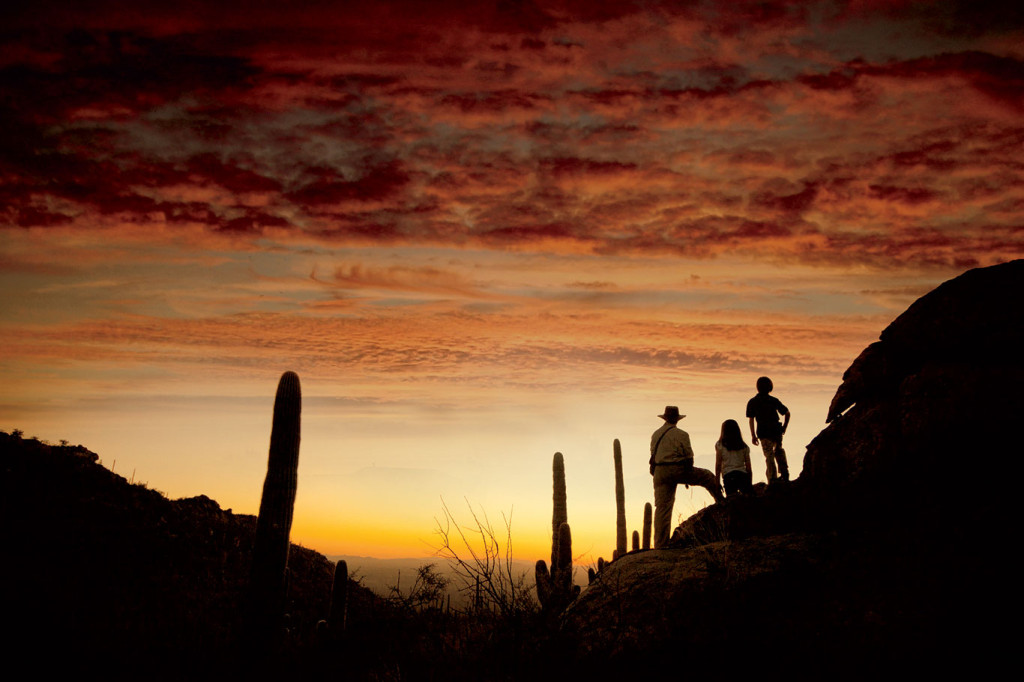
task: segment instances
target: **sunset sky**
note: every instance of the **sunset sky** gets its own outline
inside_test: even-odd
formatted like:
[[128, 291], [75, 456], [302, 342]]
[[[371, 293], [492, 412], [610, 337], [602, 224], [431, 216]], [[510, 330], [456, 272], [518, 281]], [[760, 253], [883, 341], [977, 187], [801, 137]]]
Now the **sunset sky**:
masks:
[[[501, 515], [511, 513], [515, 555], [531, 561], [549, 554], [552, 454], [564, 452], [574, 552], [583, 563], [612, 554], [615, 526], [612, 440], [623, 442], [629, 529], [640, 528], [644, 503], [654, 499], [647, 464], [649, 441], [664, 405], [680, 405], [700, 466], [713, 468], [713, 446], [724, 418], [740, 420], [757, 376], [768, 374], [794, 415], [786, 446], [795, 475], [846, 367], [915, 298], [968, 268], [1024, 257], [1024, 21], [1019, 4], [992, 2], [422, 2], [41, 2], [0, 14], [0, 429], [87, 445], [118, 473], [177, 497], [205, 494], [237, 512], [256, 513], [265, 470], [274, 390], [283, 370], [298, 372], [304, 395], [302, 444], [293, 540], [328, 554], [429, 556], [443, 500], [465, 521], [467, 500], [504, 532]], [[712, 502], [705, 491], [678, 489], [676, 512], [686, 515]], [[754, 481], [764, 480], [764, 458], [754, 449]]]

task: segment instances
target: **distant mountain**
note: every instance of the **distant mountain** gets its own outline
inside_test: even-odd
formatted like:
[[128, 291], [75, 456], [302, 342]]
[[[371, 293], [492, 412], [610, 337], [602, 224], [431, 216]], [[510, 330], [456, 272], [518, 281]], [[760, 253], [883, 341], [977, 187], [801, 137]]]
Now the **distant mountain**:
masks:
[[[472, 598], [472, 590], [468, 590], [464, 581], [461, 581], [445, 559], [438, 557], [381, 559], [376, 558], [346, 555], [331, 555], [327, 558], [334, 562], [342, 559], [346, 561], [350, 577], [377, 594], [386, 597], [392, 594], [393, 588], [397, 587], [403, 594], [407, 594], [415, 582], [418, 569], [426, 565], [432, 565], [437, 573], [450, 581], [447, 593], [451, 595], [452, 606], [462, 607], [469, 603]], [[535, 561], [513, 560], [512, 564], [514, 573], [524, 575], [528, 586], [532, 586], [534, 582]]]

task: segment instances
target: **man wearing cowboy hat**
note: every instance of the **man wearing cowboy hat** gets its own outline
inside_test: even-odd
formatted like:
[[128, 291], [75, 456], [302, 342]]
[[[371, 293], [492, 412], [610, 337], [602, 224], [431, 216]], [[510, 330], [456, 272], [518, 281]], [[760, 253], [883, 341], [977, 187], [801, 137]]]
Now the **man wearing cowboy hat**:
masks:
[[680, 415], [678, 406], [667, 406], [660, 416], [666, 423], [653, 433], [651, 441], [650, 471], [654, 478], [655, 505], [654, 526], [654, 548], [665, 547], [668, 543], [676, 487], [679, 483], [704, 487], [718, 503], [724, 499], [714, 474], [708, 470], [694, 467], [689, 435], [675, 425], [686, 415]]

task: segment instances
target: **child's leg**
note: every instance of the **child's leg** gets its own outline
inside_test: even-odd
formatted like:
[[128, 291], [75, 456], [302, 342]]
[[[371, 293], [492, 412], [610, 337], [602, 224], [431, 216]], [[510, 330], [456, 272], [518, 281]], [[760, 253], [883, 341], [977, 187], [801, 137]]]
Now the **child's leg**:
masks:
[[779, 473], [782, 479], [788, 482], [789, 478], [789, 469], [785, 450], [782, 446], [781, 439], [776, 449], [775, 456]]
[[766, 461], [766, 478], [769, 483], [775, 479], [778, 475], [776, 467], [776, 451], [778, 447], [778, 443], [773, 440], [765, 438], [760, 438]]

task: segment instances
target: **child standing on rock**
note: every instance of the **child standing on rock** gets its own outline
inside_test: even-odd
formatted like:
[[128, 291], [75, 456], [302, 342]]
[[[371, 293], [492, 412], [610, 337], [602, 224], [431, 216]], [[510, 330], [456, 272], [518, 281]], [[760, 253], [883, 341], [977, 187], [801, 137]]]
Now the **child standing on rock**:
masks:
[[752, 469], [750, 459], [750, 449], [743, 441], [740, 427], [735, 420], [729, 419], [723, 423], [719, 441], [715, 443], [716, 457], [715, 475], [720, 484], [724, 482], [725, 493], [728, 498], [738, 494], [752, 495]]
[[[756, 383], [758, 394], [749, 400], [746, 409], [746, 415], [749, 419], [753, 446], [761, 444], [767, 465], [766, 476], [769, 485], [778, 477], [785, 481], [789, 481], [789, 471], [785, 451], [782, 446], [782, 438], [786, 431], [790, 420], [790, 411], [779, 399], [771, 395], [773, 384], [769, 377], [759, 377]], [[783, 415], [785, 421], [780, 424], [779, 415]]]

